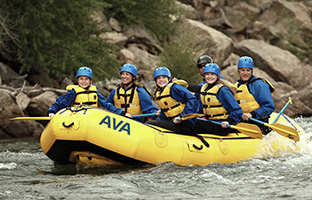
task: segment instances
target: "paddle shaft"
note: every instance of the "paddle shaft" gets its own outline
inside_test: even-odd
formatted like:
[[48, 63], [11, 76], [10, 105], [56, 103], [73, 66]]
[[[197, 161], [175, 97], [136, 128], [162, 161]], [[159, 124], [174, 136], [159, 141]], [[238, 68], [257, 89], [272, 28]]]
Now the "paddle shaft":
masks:
[[16, 117], [14, 118], [9, 119], [11, 120], [51, 120], [51, 118], [49, 117]]
[[135, 115], [131, 117], [133, 118], [143, 117], [150, 116], [155, 116], [158, 114], [156, 113], [147, 113], [149, 114], [145, 114]]
[[[263, 137], [261, 130], [255, 125], [243, 123], [239, 123], [243, 126], [239, 126], [239, 124], [237, 126], [228, 124], [226, 126], [230, 128], [238, 130], [242, 133], [251, 137], [262, 139]], [[216, 121], [210, 120], [199, 118], [196, 119], [204, 121], [209, 121], [215, 124], [219, 125], [223, 124], [221, 123]], [[249, 127], [246, 127], [247, 126]]]
[[284, 111], [288, 106], [290, 104], [292, 104], [292, 101], [290, 97], [289, 96], [289, 100], [279, 113], [272, 123], [273, 124], [279, 119], [280, 115], [282, 115]]
[[[233, 125], [228, 125], [228, 127], [239, 130], [242, 133], [251, 137], [255, 138], [262, 139], [263, 137], [262, 133], [258, 126], [251, 124], [244, 123], [240, 123], [235, 126]], [[187, 114], [183, 116], [182, 115], [182, 119], [180, 117], [179, 121], [181, 120], [186, 120], [191, 118], [200, 117], [204, 117], [205, 115], [206, 114], [191, 113], [189, 114]], [[198, 118], [196, 119], [201, 120], [209, 121], [216, 124], [221, 125], [221, 123], [219, 122], [214, 121], [206, 119]]]

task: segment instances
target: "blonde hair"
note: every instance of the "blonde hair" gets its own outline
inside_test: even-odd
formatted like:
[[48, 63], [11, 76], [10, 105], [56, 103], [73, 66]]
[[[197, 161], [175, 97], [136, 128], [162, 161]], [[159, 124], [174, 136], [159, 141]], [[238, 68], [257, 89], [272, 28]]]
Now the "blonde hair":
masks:
[[230, 89], [234, 97], [237, 95], [237, 91], [235, 86], [231, 83], [230, 82], [223, 79], [218, 78], [220, 79], [217, 81], [217, 83], [221, 83], [222, 84]]

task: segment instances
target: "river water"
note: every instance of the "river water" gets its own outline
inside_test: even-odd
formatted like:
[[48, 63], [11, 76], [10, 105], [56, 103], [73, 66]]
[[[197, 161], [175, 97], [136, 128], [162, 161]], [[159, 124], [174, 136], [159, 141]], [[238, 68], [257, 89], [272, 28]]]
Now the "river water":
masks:
[[[78, 199], [202, 199], [312, 199], [312, 144], [308, 140], [303, 144], [301, 149], [291, 153], [282, 151], [279, 156], [259, 157], [250, 159], [234, 164], [214, 164], [203, 167], [195, 166], [182, 167], [169, 163], [162, 163], [155, 166], [147, 166], [143, 168], [132, 168], [128, 167], [110, 168], [86, 169], [73, 165], [60, 166], [53, 163], [41, 150], [39, 140], [19, 140], [0, 141], [0, 199], [63, 199], [67, 200]], [[312, 134], [312, 118], [299, 118], [295, 121], [301, 125], [306, 132], [305, 138], [310, 138]]]

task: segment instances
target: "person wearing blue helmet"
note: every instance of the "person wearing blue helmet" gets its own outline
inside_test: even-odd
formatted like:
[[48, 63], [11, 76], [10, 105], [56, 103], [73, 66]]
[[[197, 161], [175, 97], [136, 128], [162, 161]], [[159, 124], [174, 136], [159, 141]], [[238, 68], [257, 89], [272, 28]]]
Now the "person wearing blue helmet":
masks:
[[[244, 56], [239, 59], [238, 64], [238, 73], [241, 79], [234, 83], [234, 84], [237, 89], [237, 93], [236, 98], [238, 100], [239, 104], [242, 108], [243, 114], [242, 119], [250, 123], [253, 123], [247, 120], [251, 117], [258, 119], [263, 121], [268, 122], [270, 114], [274, 111], [275, 108], [273, 99], [272, 94], [275, 90], [272, 84], [267, 80], [263, 78], [258, 78], [255, 76], [253, 74], [254, 63], [252, 57]], [[270, 128], [263, 125], [259, 125], [257, 124], [262, 131], [263, 135], [268, 133], [272, 130]]]
[[105, 108], [111, 112], [118, 114], [129, 116], [131, 116], [125, 112], [121, 109], [114, 106], [105, 99], [97, 90], [96, 86], [92, 85], [93, 76], [92, 71], [89, 67], [80, 67], [77, 72], [76, 78], [78, 85], [67, 86], [67, 93], [57, 98], [55, 103], [49, 108], [48, 113], [49, 117], [51, 118], [60, 110], [69, 106], [74, 107], [82, 104], [87, 105], [99, 107], [98, 106], [99, 103]]
[[166, 67], [157, 67], [154, 72], [154, 79], [156, 83], [156, 89], [154, 94], [157, 102], [161, 110], [157, 119], [148, 121], [147, 123], [168, 129], [176, 132], [193, 134], [196, 122], [196, 118], [190, 119], [184, 121], [178, 120], [184, 115], [197, 112], [198, 104], [196, 97], [183, 86], [176, 82], [172, 82], [172, 76], [170, 70]]
[[[198, 69], [200, 74], [203, 78], [202, 82], [198, 84], [189, 84], [187, 89], [192, 92], [194, 93], [195, 97], [199, 100], [200, 100], [200, 96], [199, 91], [201, 87], [202, 86], [206, 83], [205, 76], [204, 78], [204, 73], [203, 73], [205, 65], [210, 64], [208, 63], [213, 63], [213, 59], [209, 56], [207, 55], [203, 55], [199, 57], [197, 61], [197, 65], [196, 65]], [[224, 79], [224, 78], [220, 73], [220, 79]]]
[[205, 65], [203, 72], [205, 79], [206, 83], [202, 85], [199, 93], [200, 95], [199, 112], [205, 114], [205, 118], [211, 120], [215, 120], [221, 122], [221, 126], [208, 121], [198, 121], [196, 125], [196, 132], [201, 133], [208, 133], [220, 135], [226, 135], [231, 132], [235, 132], [237, 131], [226, 127], [228, 124], [233, 125], [239, 123], [241, 120], [242, 114], [242, 110], [237, 102], [234, 97], [236, 93], [235, 87], [230, 83], [220, 78], [220, 69], [218, 65], [214, 63], [210, 63]]
[[[136, 78], [138, 74], [137, 67], [132, 64], [124, 64], [120, 70], [121, 80], [121, 84], [117, 85], [117, 87], [113, 89], [109, 96], [108, 95], [107, 101], [111, 103], [117, 107], [123, 109], [123, 111], [131, 114], [132, 115], [139, 115], [143, 114], [156, 113], [159, 109], [153, 104], [150, 92], [142, 85], [136, 83]], [[146, 118], [135, 118], [136, 121], [144, 122]]]

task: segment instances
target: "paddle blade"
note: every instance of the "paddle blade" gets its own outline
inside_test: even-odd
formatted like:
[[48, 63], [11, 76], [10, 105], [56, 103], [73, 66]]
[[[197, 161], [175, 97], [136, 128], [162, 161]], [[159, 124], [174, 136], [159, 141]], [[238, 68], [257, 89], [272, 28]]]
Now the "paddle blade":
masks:
[[300, 139], [298, 132], [292, 127], [287, 126], [282, 124], [276, 123], [272, 124], [264, 124], [272, 128], [274, 131], [283, 136], [293, 140], [295, 141], [299, 141]]
[[10, 118], [10, 120], [52, 120], [48, 117], [16, 117], [14, 118]]
[[254, 138], [260, 139], [264, 138], [263, 137], [262, 133], [260, 129], [257, 125], [246, 123], [238, 123], [238, 124], [234, 126], [232, 124], [231, 128], [234, 128], [238, 130], [243, 134], [247, 135]]

